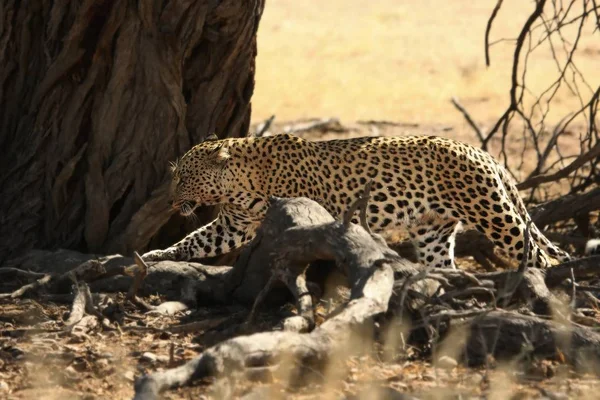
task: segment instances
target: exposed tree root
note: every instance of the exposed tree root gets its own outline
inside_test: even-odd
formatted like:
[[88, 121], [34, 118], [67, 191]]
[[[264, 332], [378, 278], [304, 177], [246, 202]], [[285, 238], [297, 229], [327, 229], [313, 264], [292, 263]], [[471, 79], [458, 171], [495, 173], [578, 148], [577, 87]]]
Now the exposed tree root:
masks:
[[533, 316], [524, 315], [502, 310], [488, 312], [482, 316], [468, 321], [469, 325], [470, 336], [466, 343], [465, 358], [472, 364], [482, 364], [488, 355], [493, 355], [498, 359], [512, 359], [517, 356], [536, 356], [540, 358], [550, 358], [557, 359], [565, 355], [566, 361], [578, 366], [589, 367], [600, 360], [600, 335], [595, 331], [586, 327], [562, 324]]
[[[136, 399], [155, 398], [161, 390], [186, 384], [203, 377], [229, 375], [241, 372], [246, 374], [265, 373], [282, 367], [283, 360], [292, 360], [298, 371], [322, 371], [336, 354], [335, 362], [343, 361], [340, 351], [349, 356], [348, 349], [358, 326], [369, 330], [374, 316], [387, 312], [391, 315], [410, 315], [413, 322], [412, 332], [423, 330], [436, 333], [423, 336], [427, 340], [441, 342], [454, 326], [466, 326], [472, 333], [464, 348], [465, 359], [471, 363], [482, 362], [482, 355], [507, 356], [522, 354], [525, 343], [536, 338], [522, 333], [550, 334], [573, 329], [578, 339], [567, 347], [555, 347], [552, 354], [547, 352], [549, 344], [527, 351], [533, 355], [556, 355], [558, 351], [574, 356], [584, 348], [600, 341], [600, 336], [590, 329], [572, 324], [565, 319], [562, 324], [498, 309], [517, 304], [527, 306], [532, 312], [548, 315], [561, 304], [548, 288], [558, 286], [567, 276], [565, 270], [574, 271], [573, 277], [592, 272], [592, 261], [587, 259], [545, 271], [521, 268], [517, 270], [474, 274], [458, 270], [428, 270], [400, 258], [386, 246], [379, 236], [371, 234], [358, 226], [332, 220], [316, 203], [303, 199], [275, 201], [261, 228], [258, 241], [243, 258], [247, 272], [249, 266], [256, 267], [252, 262], [260, 261], [262, 268], [273, 272], [266, 287], [259, 293], [253, 313], [277, 279], [282, 280], [290, 287], [294, 277], [302, 277], [307, 265], [316, 260], [333, 260], [348, 276], [351, 289], [350, 301], [324, 323], [309, 333], [283, 332], [268, 332], [229, 339], [205, 351], [197, 358], [178, 368], [148, 375], [136, 383]], [[310, 303], [302, 304], [296, 295], [299, 313], [312, 321]], [[496, 335], [506, 331], [503, 340], [510, 343], [502, 346], [493, 346], [498, 342]], [[295, 224], [283, 229], [291, 220]], [[390, 277], [393, 270], [395, 281]]]
[[[161, 390], [188, 383], [191, 379], [228, 374], [246, 367], [261, 368], [272, 366], [274, 361], [290, 357], [301, 364], [309, 364], [316, 368], [324, 366], [333, 354], [339, 353], [346, 347], [357, 326], [361, 326], [376, 315], [386, 311], [394, 283], [394, 270], [401, 270], [404, 262], [397, 254], [389, 249], [381, 237], [347, 221], [335, 221], [321, 206], [307, 199], [274, 200], [258, 235], [260, 244], [249, 248], [252, 254], [243, 256], [246, 270], [256, 268], [256, 261], [261, 260], [262, 268], [273, 272], [267, 286], [259, 294], [249, 318], [262, 301], [276, 279], [284, 280], [295, 294], [301, 317], [308, 321], [308, 326], [300, 325], [309, 330], [314, 320], [311, 304], [300, 290], [305, 291], [304, 275], [307, 265], [316, 260], [333, 260], [348, 276], [351, 289], [350, 301], [340, 312], [307, 335], [294, 332], [271, 332], [233, 338], [205, 351], [196, 359], [178, 368], [145, 376], [136, 385], [136, 398], [155, 398]], [[369, 193], [368, 185], [363, 198], [351, 208], [351, 213], [360, 208], [363, 221]], [[274, 240], [263, 240], [274, 233], [278, 233]], [[412, 263], [407, 263], [407, 268], [413, 268]]]

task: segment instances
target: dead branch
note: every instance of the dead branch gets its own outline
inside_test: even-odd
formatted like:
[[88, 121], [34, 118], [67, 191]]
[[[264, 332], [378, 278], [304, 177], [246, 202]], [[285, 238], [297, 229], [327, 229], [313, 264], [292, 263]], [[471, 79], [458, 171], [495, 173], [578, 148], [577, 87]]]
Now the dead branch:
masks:
[[75, 295], [69, 317], [65, 323], [65, 327], [71, 328], [81, 320], [85, 314], [86, 304], [86, 296], [82, 286], [85, 284], [82, 282], [77, 282], [73, 284]]
[[600, 273], [600, 256], [592, 256], [566, 262], [549, 269], [545, 273], [545, 281], [549, 288], [555, 287], [569, 277], [570, 279], [572, 272], [577, 280], [589, 277], [597, 277]]
[[[67, 250], [49, 251], [35, 250], [27, 254], [11, 266], [23, 270], [41, 271], [50, 277], [28, 288], [26, 293], [32, 293], [43, 289], [43, 295], [59, 298], [64, 295], [64, 300], [71, 303], [73, 296], [69, 295], [74, 277], [78, 282], [87, 282], [92, 292], [128, 292], [132, 286], [132, 278], [139, 269], [132, 258], [116, 255], [97, 257]], [[226, 266], [218, 267], [189, 262], [174, 262], [164, 261], [152, 265], [147, 271], [147, 275], [143, 280], [143, 285], [139, 284], [136, 293], [141, 296], [146, 296], [152, 293], [161, 293], [171, 300], [181, 300], [187, 303], [189, 299], [185, 296], [190, 289], [195, 300], [196, 292], [200, 296], [206, 295], [206, 298], [223, 303], [232, 300], [224, 296], [225, 291], [220, 289], [232, 267]], [[0, 285], [9, 283], [8, 279], [2, 279]], [[8, 274], [12, 279], [16, 279], [18, 274]]]
[[[470, 334], [466, 344], [465, 357], [470, 365], [479, 365], [483, 363], [493, 348], [493, 356], [498, 359], [511, 359], [523, 353], [524, 349], [528, 349], [527, 353], [542, 358], [558, 358], [562, 355], [566, 356], [568, 362], [578, 366], [593, 365], [594, 361], [600, 360], [600, 335], [592, 329], [575, 325], [567, 326], [551, 321], [532, 316], [528, 316], [512, 312], [499, 310], [490, 312], [472, 321], [468, 321]], [[465, 322], [459, 322], [456, 324], [464, 326]]]
[[591, 161], [599, 157], [600, 157], [600, 141], [588, 151], [578, 156], [575, 160], [565, 167], [553, 173], [534, 176], [527, 180], [517, 185], [518, 190], [524, 190], [539, 186], [540, 184], [557, 181], [568, 177], [572, 173]]
[[311, 121], [298, 123], [290, 125], [284, 126], [281, 132], [291, 134], [297, 134], [309, 131], [316, 130], [324, 130], [329, 131], [344, 132], [348, 129], [342, 126], [338, 118], [325, 118], [323, 119], [313, 120]]
[[25, 293], [32, 292], [44, 286], [49, 283], [52, 277], [51, 275], [46, 275], [32, 283], [25, 285], [11, 293], [4, 293], [0, 294], [0, 299], [5, 298], [17, 298], [23, 296]]
[[[456, 97], [453, 97], [451, 100], [452, 103], [457, 109], [464, 117], [468, 124], [472, 127], [480, 141], [482, 142], [485, 140], [484, 135], [481, 129], [473, 119], [466, 109], [461, 105]], [[497, 7], [502, 3], [502, 0], [499, 0]], [[487, 43], [486, 45], [486, 57], [487, 55]], [[487, 35], [486, 38], [487, 41]]]
[[271, 276], [262, 290], [258, 294], [254, 303], [246, 320], [246, 324], [253, 324], [255, 316], [266, 297], [272, 289], [274, 284], [279, 280], [283, 280], [281, 274], [284, 272], [275, 270], [273, 271]]
[[[482, 143], [482, 147], [485, 151], [489, 142], [496, 133], [502, 124], [507, 124], [511, 117], [512, 113], [520, 111], [518, 109], [519, 99], [517, 95], [517, 91], [520, 87], [519, 82], [519, 61], [521, 57], [521, 52], [527, 36], [528, 36], [532, 26], [537, 19], [542, 15], [546, 1], [547, 0], [540, 0], [536, 2], [536, 7], [524, 24], [517, 38], [513, 59], [513, 63], [511, 75], [510, 104], [505, 112], [496, 123], [489, 132]], [[487, 24], [491, 26], [491, 22]], [[498, 10], [500, 6], [497, 5]]]
[[356, 124], [365, 125], [372, 125], [381, 127], [385, 127], [389, 126], [393, 127], [416, 128], [420, 126], [418, 123], [414, 123], [400, 122], [384, 120], [376, 120], [371, 119], [367, 120], [358, 120]]
[[169, 332], [174, 333], [196, 333], [201, 332], [205, 330], [211, 329], [227, 321], [231, 317], [222, 317], [216, 318], [206, 319], [185, 324], [170, 326], [168, 329]]
[[275, 119], [275, 115], [273, 115], [259, 125], [257, 126], [256, 131], [254, 135], [254, 137], [263, 137], [268, 131], [272, 124]]
[[582, 194], [575, 194], [564, 196], [548, 202], [538, 205], [530, 210], [531, 217], [535, 224], [541, 227], [570, 219], [580, 215], [586, 215], [593, 211], [600, 210], [600, 188], [596, 188]]
[[493, 22], [502, 5], [503, 0], [498, 0], [487, 23], [486, 27], [485, 36], [485, 52], [486, 66], [489, 67], [491, 63], [490, 59], [489, 50], [490, 45], [489, 42], [489, 38]]
[[148, 274], [148, 270], [149, 268], [145, 261], [141, 258], [137, 251], [134, 254], [134, 261], [136, 262], [137, 268], [135, 269], [134, 276], [131, 286], [127, 294], [127, 299], [138, 306], [141, 307], [147, 311], [155, 310], [156, 307], [148, 304], [137, 296], [138, 291], [143, 281]]
[[35, 272], [23, 270], [18, 268], [5, 267], [0, 269], [0, 276], [9, 276], [3, 279], [26, 278], [42, 278], [47, 274]]
[[314, 293], [315, 297], [320, 297], [320, 292], [316, 292], [313, 284], [313, 289], [309, 292], [309, 284], [306, 280], [305, 274], [299, 274], [295, 276], [291, 275], [286, 275], [285, 280], [286, 285], [296, 300], [297, 310], [297, 316], [287, 318], [283, 323], [283, 329], [287, 331], [302, 332], [307, 332], [313, 329], [315, 325], [315, 316], [312, 298]]
[[[565, 3], [549, 2], [542, 0], [535, 2], [535, 8], [521, 27], [515, 42], [512, 64], [508, 106], [483, 140], [479, 135], [483, 150], [487, 149], [491, 140], [501, 132], [499, 153], [508, 169], [515, 168], [521, 173], [529, 152], [535, 152], [538, 164], [518, 186], [520, 190], [532, 189], [529, 200], [540, 198], [546, 199], [557, 194], [540, 185], [568, 178], [569, 190], [571, 194], [584, 192], [598, 183], [600, 152], [597, 119], [600, 96], [600, 87], [592, 87], [576, 64], [576, 54], [582, 50], [580, 44], [585, 37], [598, 35], [599, 30], [587, 31], [592, 15], [598, 16], [596, 1], [586, 1], [570, 0]], [[548, 48], [556, 66], [556, 76], [546, 88], [535, 93], [528, 88], [528, 60], [536, 55], [536, 49], [542, 46]], [[578, 99], [580, 106], [562, 116], [552, 130], [548, 129], [547, 120], [559, 91], [565, 88]], [[580, 133], [579, 142], [580, 148], [579, 155], [564, 155], [558, 140], [573, 141], [570, 125], [583, 124], [587, 127]], [[521, 162], [516, 166], [509, 165], [507, 144], [515, 142], [515, 121], [522, 125], [521, 146]], [[503, 2], [498, 0], [489, 18], [485, 34], [485, 46], [486, 66], [490, 64], [489, 50], [491, 45], [489, 37], [492, 25], [498, 14]], [[582, 131], [578, 125], [576, 131]]]
[[[89, 282], [93, 282], [99, 279], [109, 278], [120, 274], [127, 275], [126, 266], [120, 262], [123, 257], [117, 256], [109, 256], [102, 259], [98, 259], [88, 256], [88, 260], [64, 272], [53, 272], [53, 257], [45, 261], [50, 267], [48, 272], [40, 279], [35, 282], [26, 285], [11, 294], [0, 294], [0, 298], [5, 297], [19, 297], [24, 295], [25, 293], [37, 291], [42, 288], [50, 293], [64, 293], [68, 291], [74, 281]], [[36, 264], [50, 252], [40, 254], [40, 251], [34, 251], [35, 255], [32, 264]], [[26, 264], [29, 260], [23, 256], [19, 262]], [[40, 276], [37, 273], [29, 273], [30, 277]], [[21, 271], [12, 276], [23, 275]], [[9, 270], [15, 270], [15, 268], [9, 268]]]
[[[138, 398], [153, 398], [163, 389], [188, 383], [191, 379], [228, 374], [234, 371], [247, 371], [256, 368], [276, 368], [285, 353], [302, 365], [308, 365], [317, 370], [348, 340], [349, 327], [347, 318], [354, 313], [353, 308], [366, 301], [368, 312], [352, 317], [356, 323], [363, 323], [373, 315], [373, 296], [382, 296], [380, 284], [389, 267], [398, 266], [397, 258], [363, 230], [360, 234], [362, 239], [352, 238], [353, 243], [367, 244], [367, 248], [384, 254], [376, 256], [369, 250], [359, 249], [348, 258], [347, 236], [360, 226], [352, 225], [348, 228], [341, 222], [336, 221], [323, 225], [292, 227], [281, 233], [276, 242], [276, 251], [271, 252], [272, 266], [302, 265], [316, 258], [343, 260], [343, 269], [348, 272], [352, 288], [350, 304], [339, 313], [309, 334], [301, 335], [289, 332], [270, 332], [230, 339], [206, 351], [198, 358], [179, 368], [146, 376], [135, 385]], [[392, 295], [390, 306], [408, 284], [407, 297], [419, 295], [405, 304], [419, 315], [414, 322], [414, 330], [426, 326], [434, 329], [445, 326], [444, 332], [456, 324], [468, 324], [477, 335], [472, 335], [465, 346], [469, 362], [475, 362], [483, 347], [478, 347], [483, 341], [494, 355], [518, 354], [511, 351], [522, 343], [524, 335], [514, 332], [504, 341], [514, 340], [507, 347], [489, 345], [504, 322], [498, 322], [499, 314], [504, 319], [513, 318], [519, 314], [493, 311], [499, 299], [506, 299], [505, 305], [517, 303], [530, 304], [532, 311], [548, 315], [557, 301], [548, 289], [547, 281], [556, 284], [561, 280], [549, 270], [527, 269], [490, 273], [472, 274], [462, 271], [441, 269], [433, 271], [418, 270], [407, 264], [392, 287], [403, 287], [393, 295], [385, 289], [384, 296]], [[569, 349], [570, 354], [580, 354], [587, 344], [599, 340], [595, 332], [578, 328], [579, 341]], [[525, 324], [519, 316], [521, 329], [528, 329], [534, 324], [536, 328], [553, 332], [559, 329], [557, 324], [534, 318]], [[573, 276], [592, 272], [588, 267], [571, 264], [558, 268], [573, 271]], [[473, 309], [466, 301], [459, 301], [459, 297], [484, 299], [490, 305]], [[362, 263], [356, 263], [356, 257], [370, 260], [370, 273], [366, 273]], [[438, 283], [428, 288], [416, 284], [429, 280]], [[455, 308], [439, 309], [450, 301]], [[366, 279], [366, 283], [360, 291], [355, 286]], [[495, 321], [494, 331], [484, 322]], [[272, 220], [281, 220], [281, 216], [271, 216]], [[372, 292], [371, 285], [378, 287], [377, 292]], [[513, 322], [509, 329], [517, 330]], [[441, 331], [436, 337], [444, 338]], [[301, 207], [294, 204], [294, 211]], [[380, 298], [374, 303], [381, 304]], [[366, 258], [362, 255], [372, 254]]]
[[270, 278], [265, 286], [258, 295], [246, 320], [246, 325], [252, 324], [260, 306], [261, 306], [277, 281], [283, 282], [295, 298], [297, 306], [297, 316], [287, 318], [283, 323], [283, 327], [285, 331], [304, 332], [309, 331], [313, 329], [315, 325], [312, 297], [306, 284], [305, 268], [299, 271], [287, 270], [274, 270]]

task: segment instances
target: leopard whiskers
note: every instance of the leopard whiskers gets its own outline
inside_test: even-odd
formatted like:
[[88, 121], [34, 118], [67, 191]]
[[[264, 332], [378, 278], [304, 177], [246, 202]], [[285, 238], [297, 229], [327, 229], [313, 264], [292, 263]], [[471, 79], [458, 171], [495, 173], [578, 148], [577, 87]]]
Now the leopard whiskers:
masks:
[[177, 160], [169, 162], [170, 166], [170, 172], [174, 174], [177, 169], [179, 160]]
[[181, 204], [180, 209], [181, 213], [187, 216], [191, 213], [192, 209], [190, 205], [189, 204], [184, 202], [185, 203]]
[[200, 220], [198, 216], [193, 212], [191, 212], [188, 216], [187, 214], [185, 218], [189, 220], [195, 225], [199, 225]]

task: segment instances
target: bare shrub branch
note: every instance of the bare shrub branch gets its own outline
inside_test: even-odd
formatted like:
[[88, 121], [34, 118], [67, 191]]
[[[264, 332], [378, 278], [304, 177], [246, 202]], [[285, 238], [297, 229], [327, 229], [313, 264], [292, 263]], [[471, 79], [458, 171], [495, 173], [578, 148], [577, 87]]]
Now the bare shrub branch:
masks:
[[[531, 190], [529, 200], [548, 200], [560, 192], [564, 193], [567, 184], [570, 193], [584, 192], [600, 182], [599, 136], [597, 123], [600, 87], [592, 88], [577, 65], [578, 56], [585, 53], [579, 44], [585, 35], [600, 36], [600, 12], [596, 0], [571, 0], [564, 2], [537, 0], [533, 10], [521, 28], [516, 38], [511, 69], [511, 82], [507, 107], [486, 135], [482, 134], [464, 108], [454, 104], [474, 129], [483, 149], [488, 150], [492, 140], [497, 139], [500, 145], [498, 152], [506, 167], [516, 176], [525, 172], [526, 179], [518, 185], [520, 190]], [[528, 64], [538, 57], [538, 49], [548, 50], [556, 66], [556, 75], [544, 90], [535, 93], [531, 90]], [[579, 102], [580, 106], [560, 118], [552, 130], [547, 127], [552, 105], [556, 102], [559, 90], [565, 91]], [[485, 34], [485, 47], [486, 65], [490, 65], [490, 49], [494, 44], [506, 40], [491, 41], [492, 27], [503, 2], [499, 0], [491, 13]], [[508, 143], [519, 143], [521, 147], [521, 161], [515, 165], [508, 162]], [[574, 142], [578, 140], [580, 149], [578, 155], [564, 153], [561, 143]], [[536, 158], [533, 170], [524, 172], [523, 166], [531, 151]], [[560, 181], [561, 185], [550, 191], [544, 184]], [[588, 34], [590, 22], [597, 26]], [[580, 130], [579, 139], [572, 132]]]

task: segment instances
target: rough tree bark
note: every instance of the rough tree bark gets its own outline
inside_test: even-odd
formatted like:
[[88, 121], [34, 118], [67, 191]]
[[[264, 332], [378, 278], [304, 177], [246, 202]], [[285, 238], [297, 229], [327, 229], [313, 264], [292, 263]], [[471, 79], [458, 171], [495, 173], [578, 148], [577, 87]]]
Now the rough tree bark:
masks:
[[[0, 2], [0, 212], [0, 263], [30, 248], [71, 248], [89, 252], [130, 252], [134, 249], [143, 250], [173, 216], [167, 204], [168, 164], [213, 131], [221, 138], [246, 136], [249, 124], [251, 96], [253, 92], [257, 29], [264, 5], [264, 0], [239, 1], [181, 0], [154, 1], [88, 0], [74, 2], [42, 0], [26, 2], [9, 0]], [[179, 231], [162, 234], [164, 244], [171, 243], [183, 234]]]

